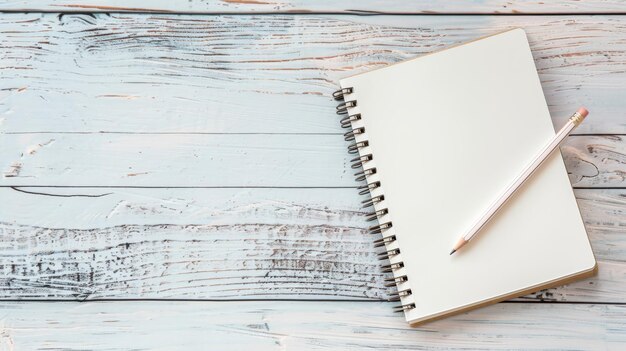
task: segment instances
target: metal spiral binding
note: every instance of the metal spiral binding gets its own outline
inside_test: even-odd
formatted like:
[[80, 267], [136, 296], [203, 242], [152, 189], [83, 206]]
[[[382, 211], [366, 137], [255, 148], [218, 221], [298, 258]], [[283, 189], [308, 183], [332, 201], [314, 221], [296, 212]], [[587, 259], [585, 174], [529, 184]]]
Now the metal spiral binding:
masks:
[[[361, 113], [349, 114], [349, 109], [357, 106], [357, 100], [350, 100], [348, 96], [354, 92], [354, 88], [348, 87], [335, 91], [332, 95], [334, 99], [341, 102], [336, 109], [337, 115], [347, 115], [340, 120], [341, 127], [348, 130], [344, 135], [345, 141], [355, 141], [348, 146], [348, 154], [359, 154], [359, 156], [350, 160], [352, 169], [363, 169], [353, 175], [358, 183], [377, 173], [376, 167], [366, 168], [368, 162], [372, 161], [374, 157], [371, 153], [361, 155], [360, 151], [369, 146], [369, 140], [357, 140], [357, 136], [365, 133], [365, 127], [354, 127], [353, 123], [361, 121]], [[379, 220], [390, 212], [385, 207], [366, 214], [366, 221], [378, 220], [379, 223], [368, 228], [370, 234], [381, 234], [381, 238], [374, 241], [374, 247], [384, 247], [396, 241], [396, 235], [385, 235], [385, 231], [393, 227], [393, 223], [389, 221], [383, 223]], [[381, 181], [374, 181], [358, 187], [359, 195], [366, 195], [381, 187]], [[396, 289], [390, 296], [389, 301], [399, 302], [403, 298], [412, 295], [411, 289]], [[408, 277], [404, 275], [385, 279], [385, 287], [397, 286], [408, 281]], [[385, 200], [384, 195], [378, 195], [362, 201], [363, 208], [369, 208], [381, 203]], [[387, 260], [400, 254], [400, 248], [394, 248], [378, 253], [378, 260]], [[404, 267], [404, 261], [386, 264], [381, 267], [383, 273], [392, 273]], [[395, 312], [403, 312], [415, 308], [415, 303], [410, 303], [394, 307]]]
[[344, 138], [346, 141], [350, 141], [355, 140], [357, 134], [361, 134], [365, 133], [365, 128], [363, 127], [359, 128], [353, 129], [344, 134]]
[[401, 297], [403, 297], [411, 295], [412, 293], [411, 289], [406, 289], [404, 290], [396, 291], [396, 292], [389, 294], [393, 297], [390, 298], [390, 301], [395, 301], [399, 302], [401, 299]]
[[364, 195], [379, 187], [381, 183], [378, 181], [364, 185], [360, 186], [356, 189], [359, 189], [359, 195]]
[[360, 142], [356, 142], [348, 146], [348, 153], [353, 154], [355, 154], [359, 152], [359, 149], [369, 146], [369, 142], [367, 141], [362, 141]]
[[[378, 253], [378, 259], [380, 260], [384, 260], [389, 259], [389, 258], [400, 254], [400, 249], [396, 248], [394, 249], [388, 250], [384, 252]], [[404, 281], [399, 281], [402, 282]]]
[[344, 95], [349, 94], [350, 94], [353, 92], [353, 88], [349, 87], [351, 88], [344, 88], [336, 91], [332, 94], [334, 99], [339, 101], [344, 99]]
[[394, 271], [392, 270], [396, 270], [404, 267], [404, 263], [403, 262], [399, 262], [397, 263], [393, 263], [386, 265], [384, 265], [381, 267], [383, 272], [386, 273], [390, 273]]
[[416, 307], [414, 303], [409, 303], [411, 304], [407, 304], [399, 306], [394, 307], [394, 312], [405, 312], [409, 310], [413, 309]]
[[[383, 237], [374, 241], [375, 247], [381, 247], [391, 243], [396, 240], [395, 234], [387, 237]], [[389, 228], [393, 225], [390, 221], [385, 223], [381, 224], [371, 227], [370, 228], [371, 233], [381, 233], [383, 229], [384, 230]]]
[[356, 107], [358, 105], [357, 104], [356, 100], [352, 100], [350, 101], [345, 101], [337, 106], [336, 109], [336, 113], [340, 115], [347, 114], [348, 112], [348, 108]]
[[351, 128], [351, 123], [357, 121], [361, 119], [361, 115], [359, 114], [353, 114], [355, 115], [350, 115], [340, 120], [341, 127], [345, 129], [346, 128]]

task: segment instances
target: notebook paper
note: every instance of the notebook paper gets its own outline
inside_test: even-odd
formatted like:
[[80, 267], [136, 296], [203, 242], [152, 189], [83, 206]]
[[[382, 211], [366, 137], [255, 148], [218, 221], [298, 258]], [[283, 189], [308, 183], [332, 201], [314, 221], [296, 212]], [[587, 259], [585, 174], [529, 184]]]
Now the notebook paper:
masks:
[[396, 240], [385, 249], [400, 248], [401, 254], [389, 258], [391, 262], [403, 262], [405, 267], [394, 271], [396, 277], [406, 275], [409, 281], [398, 284], [398, 290], [411, 289], [412, 294], [402, 299], [403, 304], [416, 304], [404, 314], [408, 322], [414, 324], [486, 303], [516, 296], [592, 272], [596, 264], [560, 152], [555, 152], [523, 187], [469, 244], [453, 256], [448, 255], [452, 246], [531, 160], [542, 146], [554, 135], [554, 130], [524, 30], [516, 29], [411, 60], [341, 80], [341, 88], [353, 87], [353, 92], [345, 97], [358, 103], [347, 112], [361, 115], [361, 120], [352, 123], [353, 128], [365, 127], [365, 133], [357, 135], [357, 141], [368, 140], [369, 146], [360, 150], [360, 155], [373, 154], [373, 159], [365, 168], [376, 168], [377, 172], [366, 179], [368, 183], [380, 181], [382, 186], [372, 191], [372, 196], [384, 195], [384, 201], [375, 205], [377, 210], [387, 208], [389, 213], [379, 218], [379, 223], [391, 221], [394, 226], [382, 234], [386, 237], [395, 234]]

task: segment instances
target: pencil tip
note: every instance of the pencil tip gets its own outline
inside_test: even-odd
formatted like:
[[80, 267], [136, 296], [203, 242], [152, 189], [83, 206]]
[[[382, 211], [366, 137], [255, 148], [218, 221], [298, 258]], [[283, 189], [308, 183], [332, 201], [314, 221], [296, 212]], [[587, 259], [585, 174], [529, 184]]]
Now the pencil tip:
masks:
[[456, 249], [453, 249], [450, 253], [450, 255], [454, 254], [456, 251]]

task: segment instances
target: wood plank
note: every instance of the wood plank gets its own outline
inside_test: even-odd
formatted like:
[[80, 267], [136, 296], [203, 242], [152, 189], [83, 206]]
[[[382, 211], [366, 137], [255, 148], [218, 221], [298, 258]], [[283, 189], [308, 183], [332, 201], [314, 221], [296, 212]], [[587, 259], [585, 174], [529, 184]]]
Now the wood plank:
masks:
[[[0, 185], [59, 186], [163, 186], [240, 187], [351, 187], [357, 186], [349, 160], [354, 157], [346, 152], [347, 142], [339, 135], [253, 135], [145, 134], [111, 134], [107, 133], [89, 134], [30, 133], [4, 135], [0, 140]], [[623, 136], [572, 136], [562, 149], [572, 184], [576, 187], [626, 187], [626, 144]]]
[[96, 303], [1, 303], [0, 310], [3, 314], [0, 347], [9, 350], [55, 350], [60, 349], [127, 350], [130, 344], [136, 350], [166, 349], [171, 350], [219, 349], [224, 350], [414, 350], [434, 349], [459, 350], [477, 349], [484, 350], [618, 350], [626, 348], [626, 307], [622, 305], [549, 305], [504, 303], [431, 323], [419, 328], [409, 328], [401, 316], [391, 311], [391, 304], [371, 302], [261, 302], [118, 302]]
[[214, 13], [335, 13], [358, 14], [386, 13], [407, 14], [528, 14], [562, 13], [573, 14], [606, 13], [623, 13], [625, 4], [620, 0], [604, 0], [582, 1], [569, 0], [548, 2], [536, 1], [522, 1], [486, 0], [475, 2], [454, 2], [439, 0], [422, 1], [410, 0], [393, 2], [377, 0], [318, 0], [314, 1], [298, 0], [265, 1], [245, 0], [199, 1], [181, 0], [91, 0], [87, 2], [73, 0], [5, 0], [0, 6], [0, 10], [8, 11], [99, 12], [155, 12]]
[[79, 299], [137, 297], [146, 298], [317, 298], [376, 298], [387, 297], [371, 237], [364, 231], [366, 226], [355, 189], [121, 189], [26, 189], [39, 192], [75, 196], [68, 197], [28, 194], [1, 187], [2, 193], [11, 196], [13, 206], [0, 212], [2, 256], [0, 285], [2, 298], [56, 298]]
[[4, 173], [0, 185], [64, 185], [109, 186], [116, 185], [135, 186], [179, 186], [244, 187], [267, 186], [288, 187], [311, 186], [355, 186], [354, 171], [350, 171], [349, 160], [354, 157], [346, 152], [347, 144], [340, 135], [185, 135], [178, 134], [160, 135], [130, 134], [58, 134], [6, 134], [0, 141], [0, 160]]
[[[340, 78], [380, 67], [513, 27], [522, 27], [527, 30], [554, 124], [559, 128], [578, 105], [586, 105], [593, 114], [575, 133], [626, 134], [626, 108], [623, 97], [626, 84], [626, 16], [317, 16], [200, 16], [105, 14], [15, 14], [0, 16], [0, 35], [3, 39], [0, 63], [0, 132], [95, 132], [284, 133], [339, 133], [331, 94]], [[579, 7], [588, 2], [577, 2]]]
[[[164, 189], [60, 188], [0, 188], [4, 206], [0, 212], [0, 299], [52, 299], [79, 300], [141, 298], [190, 299], [387, 299], [389, 291], [384, 286], [371, 236], [366, 233], [364, 210], [359, 208], [361, 197], [352, 189]], [[626, 303], [626, 190], [577, 190], [576, 193], [601, 270], [597, 277], [563, 287], [539, 292], [521, 299], [527, 301]]]

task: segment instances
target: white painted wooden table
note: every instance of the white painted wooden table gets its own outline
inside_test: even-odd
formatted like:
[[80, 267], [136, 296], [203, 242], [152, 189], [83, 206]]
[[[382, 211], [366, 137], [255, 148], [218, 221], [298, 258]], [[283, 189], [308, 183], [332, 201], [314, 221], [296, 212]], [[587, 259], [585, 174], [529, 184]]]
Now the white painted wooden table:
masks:
[[[623, 0], [563, 1], [555, 2], [486, 0], [481, 2], [412, 1], [240, 1], [126, 0], [81, 2], [73, 0], [7, 1], [0, 3], [0, 281], [0, 350], [33, 350], [218, 349], [222, 350], [381, 349], [626, 349], [626, 4]], [[386, 301], [388, 296], [357, 194], [331, 96], [339, 78], [515, 26], [526, 28], [555, 126], [560, 126], [574, 107], [585, 104], [593, 113], [562, 149], [598, 262], [599, 275], [590, 279], [411, 329]]]

